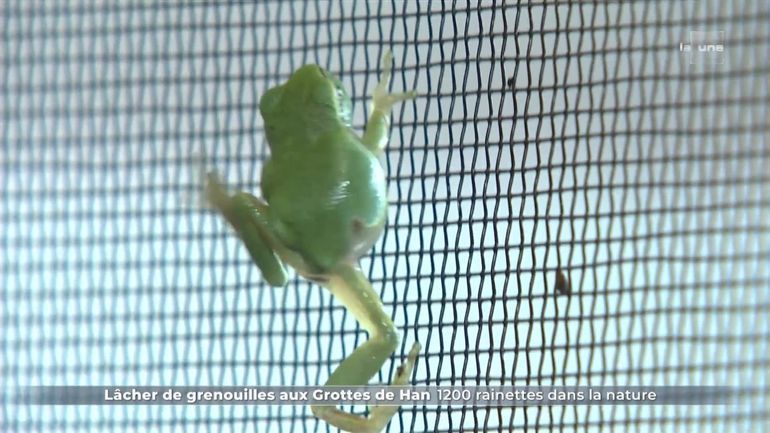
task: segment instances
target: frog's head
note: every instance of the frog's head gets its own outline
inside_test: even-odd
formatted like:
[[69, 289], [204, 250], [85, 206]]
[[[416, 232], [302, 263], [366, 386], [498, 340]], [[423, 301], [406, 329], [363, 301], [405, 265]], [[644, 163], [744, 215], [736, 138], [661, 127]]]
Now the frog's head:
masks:
[[305, 65], [294, 72], [284, 84], [269, 89], [260, 100], [260, 111], [268, 129], [280, 125], [285, 125], [292, 128], [323, 128], [333, 123], [335, 119], [347, 126], [351, 124], [351, 102], [349, 96], [338, 79], [317, 65]]

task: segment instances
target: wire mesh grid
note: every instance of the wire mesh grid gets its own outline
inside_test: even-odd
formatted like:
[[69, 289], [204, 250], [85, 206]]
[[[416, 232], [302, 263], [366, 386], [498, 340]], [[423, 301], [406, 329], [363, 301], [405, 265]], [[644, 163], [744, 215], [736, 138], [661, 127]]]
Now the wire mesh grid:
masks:
[[[607, 406], [496, 408], [407, 406], [390, 423], [389, 431], [770, 431], [768, 368], [770, 289], [768, 101], [769, 43], [767, 2], [580, 3], [308, 2], [240, 3], [28, 2], [2, 3], [0, 219], [2, 310], [2, 374], [4, 390], [27, 385], [318, 385], [367, 336], [325, 290], [296, 277], [284, 289], [266, 286], [240, 243], [217, 215], [201, 207], [195, 157], [201, 155], [235, 188], [257, 192], [267, 148], [256, 106], [259, 96], [303, 64], [316, 62], [338, 75], [354, 99], [354, 126], [361, 131], [384, 49], [394, 50], [394, 90], [416, 89], [421, 97], [397, 107], [383, 163], [390, 179], [390, 214], [384, 236], [361, 262], [402, 335], [402, 343], [377, 379], [386, 383], [413, 340], [423, 344], [414, 384], [611, 385], [752, 385], [753, 403], [739, 406]], [[23, 406], [3, 404], [2, 431], [330, 431], [303, 406]], [[694, 31], [721, 31], [724, 36], [723, 62], [681, 51]]]

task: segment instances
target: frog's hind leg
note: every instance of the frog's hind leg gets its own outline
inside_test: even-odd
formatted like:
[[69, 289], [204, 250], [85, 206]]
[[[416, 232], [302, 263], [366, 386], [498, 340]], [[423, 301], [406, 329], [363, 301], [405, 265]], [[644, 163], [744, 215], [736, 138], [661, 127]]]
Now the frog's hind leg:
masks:
[[246, 247], [252, 259], [259, 268], [267, 282], [274, 286], [284, 286], [288, 279], [285, 268], [277, 256], [270, 235], [271, 231], [268, 220], [268, 209], [266, 204], [258, 205], [259, 200], [249, 194], [240, 192], [230, 195], [215, 173], [211, 172], [206, 175], [205, 197], [207, 201], [219, 211], [234, 228]]
[[[391, 320], [385, 313], [378, 295], [372, 288], [367, 279], [361, 271], [351, 264], [343, 264], [338, 267], [324, 284], [370, 334], [369, 340], [359, 347], [338, 366], [327, 381], [326, 386], [357, 386], [366, 385], [395, 350], [398, 344], [398, 336]], [[332, 406], [312, 406], [312, 411], [316, 416], [345, 431], [357, 433], [373, 433], [381, 431], [398, 410], [399, 406], [376, 406], [371, 408], [369, 418], [344, 412]], [[419, 343], [415, 343], [409, 353], [406, 362], [398, 368], [392, 385], [405, 385], [408, 381], [420, 349]]]

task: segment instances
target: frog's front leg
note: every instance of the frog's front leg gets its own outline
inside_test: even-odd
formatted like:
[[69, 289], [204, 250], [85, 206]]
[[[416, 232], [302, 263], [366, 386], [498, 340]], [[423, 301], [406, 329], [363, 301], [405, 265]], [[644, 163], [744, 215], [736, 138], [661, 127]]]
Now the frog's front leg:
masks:
[[269, 221], [269, 207], [250, 194], [240, 192], [230, 195], [214, 172], [207, 174], [207, 182], [205, 192], [206, 199], [219, 210], [236, 231], [246, 247], [252, 259], [259, 268], [267, 282], [274, 286], [284, 286], [287, 281], [287, 275], [283, 264], [276, 255], [276, 248], [278, 243], [273, 236]]
[[381, 63], [382, 75], [372, 95], [372, 104], [370, 117], [366, 125], [362, 140], [363, 144], [373, 153], [378, 154], [383, 151], [388, 141], [390, 122], [390, 114], [393, 105], [398, 102], [413, 99], [417, 96], [417, 92], [412, 91], [401, 93], [388, 93], [388, 87], [390, 80], [392, 69], [392, 54], [389, 50], [384, 53]]
[[[326, 386], [359, 386], [366, 385], [396, 349], [399, 341], [396, 330], [390, 318], [384, 311], [378, 294], [374, 291], [365, 275], [354, 264], [341, 264], [331, 273], [323, 283], [369, 333], [370, 337], [364, 344], [360, 346], [338, 366], [327, 381]], [[371, 433], [380, 432], [398, 410], [399, 406], [377, 406], [370, 409], [370, 414], [368, 418], [344, 412], [332, 406], [312, 406], [312, 411], [316, 416], [345, 431], [356, 433]], [[410, 376], [420, 348], [419, 344], [415, 343], [409, 353], [406, 362], [397, 369], [391, 385], [406, 385]]]

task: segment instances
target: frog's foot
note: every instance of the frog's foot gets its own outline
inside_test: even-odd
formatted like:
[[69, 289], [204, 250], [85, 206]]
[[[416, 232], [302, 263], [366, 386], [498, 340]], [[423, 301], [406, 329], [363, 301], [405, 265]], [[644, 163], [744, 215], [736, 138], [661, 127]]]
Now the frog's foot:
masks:
[[[397, 368], [393, 379], [391, 385], [396, 386], [402, 386], [407, 385], [421, 347], [419, 343], [415, 342], [407, 356], [407, 360], [402, 365]], [[376, 432], [381, 431], [388, 423], [395, 413], [399, 410], [399, 406], [375, 406], [370, 409], [370, 420], [374, 420], [372, 424], [378, 428]]]
[[[399, 406], [374, 406], [370, 408], [370, 413], [368, 418], [341, 411], [334, 407], [326, 406], [313, 406], [312, 411], [319, 418], [345, 431], [353, 433], [379, 433], [385, 428], [392, 417], [399, 410]], [[395, 374], [391, 385], [398, 386], [402, 386], [407, 384], [412, 372], [421, 347], [419, 343], [415, 342], [407, 356], [407, 360], [402, 365], [398, 367]]]
[[200, 173], [203, 184], [203, 193], [201, 199], [205, 206], [211, 209], [218, 209], [222, 212], [229, 210], [231, 197], [217, 172], [214, 171], [206, 172], [204, 167], [202, 167]]
[[395, 103], [402, 101], [414, 99], [418, 94], [414, 91], [399, 93], [388, 93], [388, 88], [390, 81], [393, 65], [393, 58], [391, 50], [387, 50], [384, 54], [381, 61], [382, 74], [378, 83], [374, 90], [372, 98], [373, 102], [372, 111], [388, 114]]
[[395, 386], [406, 385], [414, 367], [416, 360], [421, 349], [421, 346], [419, 342], [415, 342], [407, 355], [407, 361], [397, 368], [396, 373], [391, 384]]

